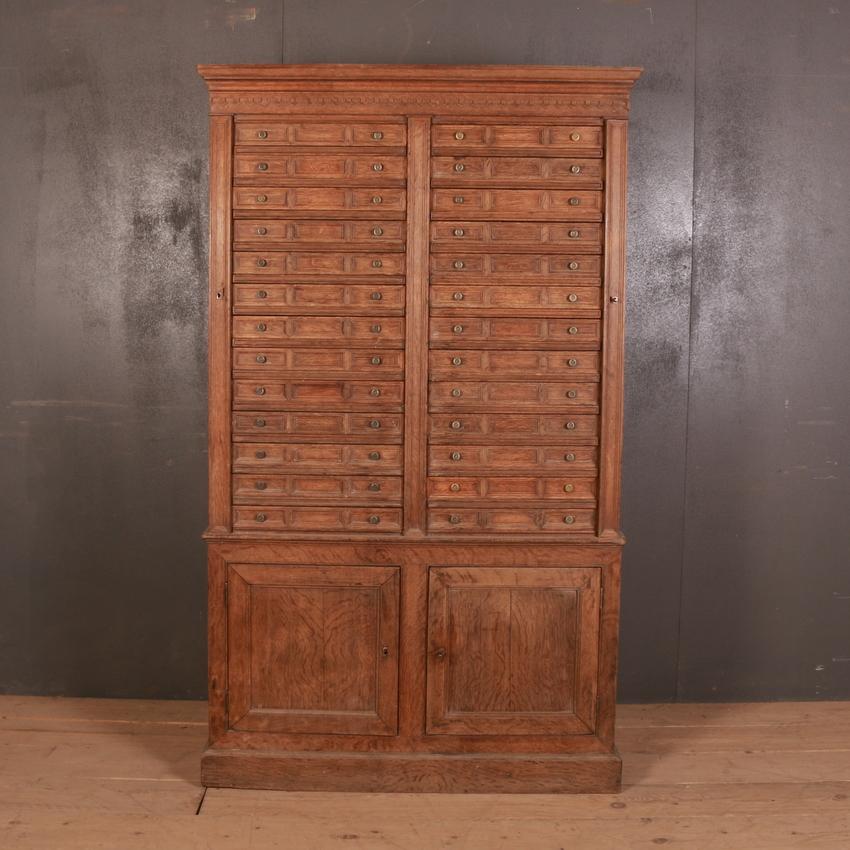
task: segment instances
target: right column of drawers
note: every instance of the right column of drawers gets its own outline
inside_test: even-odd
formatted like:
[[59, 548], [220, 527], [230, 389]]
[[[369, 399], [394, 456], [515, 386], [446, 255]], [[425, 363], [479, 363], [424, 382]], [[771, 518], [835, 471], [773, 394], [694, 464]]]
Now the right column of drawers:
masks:
[[431, 163], [428, 527], [433, 532], [540, 533], [595, 533], [598, 481], [603, 224], [603, 126], [591, 124], [480, 122], [435, 122], [432, 126]]

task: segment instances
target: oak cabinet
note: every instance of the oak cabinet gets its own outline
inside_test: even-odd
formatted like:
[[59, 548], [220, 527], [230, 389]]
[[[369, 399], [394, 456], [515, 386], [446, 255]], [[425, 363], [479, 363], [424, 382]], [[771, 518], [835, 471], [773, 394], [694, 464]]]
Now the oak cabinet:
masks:
[[613, 735], [622, 534], [619, 527], [625, 268], [626, 136], [630, 89], [640, 71], [627, 68], [312, 66], [200, 66], [210, 92], [209, 550], [210, 740], [201, 771], [206, 785], [305, 790], [576, 792], [616, 790], [622, 770]]

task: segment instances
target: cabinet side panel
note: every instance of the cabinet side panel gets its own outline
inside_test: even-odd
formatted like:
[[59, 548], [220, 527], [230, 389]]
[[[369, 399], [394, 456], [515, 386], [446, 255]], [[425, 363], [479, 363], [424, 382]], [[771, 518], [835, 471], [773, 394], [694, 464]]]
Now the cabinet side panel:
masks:
[[209, 403], [208, 426], [209, 474], [209, 531], [216, 533], [229, 533], [231, 522], [230, 472], [231, 460], [230, 429], [231, 390], [230, 373], [230, 320], [231, 238], [231, 193], [233, 118], [229, 116], [212, 116], [210, 123], [210, 216], [209, 311]]
[[605, 126], [605, 242], [603, 308], [603, 345], [600, 456], [600, 488], [598, 518], [598, 533], [600, 537], [609, 537], [619, 532], [620, 518], [623, 411], [624, 325], [627, 144], [627, 122], [622, 120], [608, 120]]
[[226, 707], [227, 667], [227, 647], [226, 562], [216, 547], [211, 545], [208, 550], [208, 690], [209, 712], [209, 737], [211, 744], [225, 734], [227, 726]]

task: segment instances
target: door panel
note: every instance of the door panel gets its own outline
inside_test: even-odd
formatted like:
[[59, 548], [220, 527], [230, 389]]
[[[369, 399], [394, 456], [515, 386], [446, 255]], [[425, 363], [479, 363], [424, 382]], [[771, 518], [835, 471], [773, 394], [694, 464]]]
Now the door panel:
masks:
[[395, 734], [397, 730], [397, 684], [399, 573], [398, 567], [326, 567], [231, 565], [228, 578], [228, 657], [229, 727], [235, 730], [292, 733]]
[[493, 735], [590, 734], [595, 728], [600, 597], [600, 570], [593, 568], [459, 568], [431, 567], [429, 574], [429, 614], [427, 674], [427, 732], [433, 734]]

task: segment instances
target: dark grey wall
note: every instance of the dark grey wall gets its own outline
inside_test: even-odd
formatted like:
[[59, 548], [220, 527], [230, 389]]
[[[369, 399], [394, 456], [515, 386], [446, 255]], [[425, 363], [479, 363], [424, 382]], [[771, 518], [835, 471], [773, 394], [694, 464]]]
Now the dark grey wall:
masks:
[[579, 6], [548, 0], [322, 0], [137, 2], [69, 1], [0, 4], [0, 183], [4, 199], [0, 232], [0, 464], [3, 471], [0, 583], [0, 691], [120, 696], [203, 696], [205, 688], [204, 559], [199, 537], [205, 517], [205, 364], [206, 101], [196, 62], [420, 62], [644, 65], [646, 72], [634, 92], [631, 143], [628, 360], [624, 525], [630, 539], [625, 564], [620, 695], [627, 700], [806, 698], [850, 696], [850, 491], [848, 487], [850, 330], [850, 203], [850, 1], [752, 0], [590, 1]]

